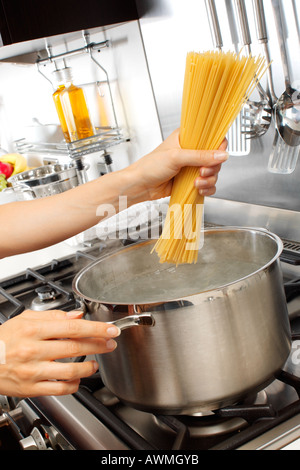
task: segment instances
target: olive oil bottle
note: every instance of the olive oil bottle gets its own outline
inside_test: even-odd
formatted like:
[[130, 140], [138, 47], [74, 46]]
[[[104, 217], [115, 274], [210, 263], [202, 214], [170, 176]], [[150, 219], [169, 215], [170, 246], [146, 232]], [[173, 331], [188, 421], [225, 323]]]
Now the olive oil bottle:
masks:
[[71, 141], [65, 117], [60, 98], [60, 96], [62, 92], [65, 88], [64, 79], [64, 77], [61, 70], [57, 70], [53, 72], [54, 80], [55, 80], [57, 89], [56, 90], [52, 95], [53, 99], [56, 109], [57, 114], [59, 118], [60, 123], [64, 137], [66, 141], [66, 142], [70, 143]]
[[53, 72], [57, 85], [57, 89], [53, 94], [53, 98], [65, 140], [69, 143], [75, 141], [89, 137], [94, 135], [94, 129], [90, 117], [83, 89], [73, 84], [72, 69], [67, 67]]
[[72, 71], [70, 67], [68, 67], [62, 70], [64, 78], [64, 88], [60, 92], [59, 97], [71, 142], [89, 137], [94, 135], [94, 129], [90, 117], [83, 89], [73, 84]]

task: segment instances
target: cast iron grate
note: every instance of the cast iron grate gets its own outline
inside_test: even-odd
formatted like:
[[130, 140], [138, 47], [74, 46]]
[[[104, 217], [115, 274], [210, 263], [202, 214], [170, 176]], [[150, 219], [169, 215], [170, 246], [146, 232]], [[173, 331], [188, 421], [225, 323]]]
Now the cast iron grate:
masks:
[[[11, 305], [11, 313], [6, 317], [1, 311], [1, 304], [0, 307], [0, 324], [20, 314], [26, 309], [26, 305], [19, 299], [21, 295], [28, 293], [42, 286], [48, 286], [54, 289], [58, 292], [65, 295], [67, 300], [60, 308], [66, 311], [70, 310], [79, 306], [74, 294], [62, 286], [60, 281], [67, 276], [76, 276], [78, 269], [73, 269], [73, 264], [71, 260], [67, 259], [58, 261], [54, 259], [47, 265], [41, 268], [35, 269], [28, 268], [25, 272], [12, 278], [0, 282], [0, 295], [6, 299]], [[75, 255], [76, 260], [83, 258], [88, 262], [98, 259], [91, 254], [83, 251], [78, 251]]]

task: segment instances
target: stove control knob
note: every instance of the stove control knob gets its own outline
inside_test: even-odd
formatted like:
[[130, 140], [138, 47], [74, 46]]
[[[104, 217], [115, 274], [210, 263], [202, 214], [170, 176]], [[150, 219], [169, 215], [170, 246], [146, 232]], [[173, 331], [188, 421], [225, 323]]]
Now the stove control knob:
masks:
[[44, 439], [38, 428], [34, 428], [29, 436], [19, 441], [22, 450], [46, 450], [48, 449]]

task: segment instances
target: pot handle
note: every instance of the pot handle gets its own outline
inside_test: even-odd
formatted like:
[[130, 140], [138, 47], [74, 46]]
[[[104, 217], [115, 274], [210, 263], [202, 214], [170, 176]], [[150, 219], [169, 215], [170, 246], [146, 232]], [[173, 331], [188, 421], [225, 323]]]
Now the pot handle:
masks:
[[19, 184], [14, 187], [15, 192], [18, 194], [18, 193], [22, 195], [25, 193], [30, 194], [31, 199], [36, 199], [36, 195], [34, 191], [30, 189], [27, 185], [23, 184]]
[[106, 322], [109, 324], [112, 324], [120, 328], [121, 330], [129, 328], [135, 326], [154, 326], [155, 322], [154, 318], [151, 314], [145, 313], [147, 314], [136, 315], [132, 315], [121, 318], [121, 319], [110, 322]]
[[[121, 330], [129, 328], [135, 326], [153, 326], [155, 325], [155, 321], [153, 317], [150, 313], [146, 313], [142, 314], [130, 315], [114, 321], [110, 322], [105, 322], [108, 324], [112, 324], [120, 328]], [[83, 314], [87, 313], [87, 310], [85, 305], [84, 302], [83, 302], [79, 300], [79, 307], [72, 310], [82, 312]]]

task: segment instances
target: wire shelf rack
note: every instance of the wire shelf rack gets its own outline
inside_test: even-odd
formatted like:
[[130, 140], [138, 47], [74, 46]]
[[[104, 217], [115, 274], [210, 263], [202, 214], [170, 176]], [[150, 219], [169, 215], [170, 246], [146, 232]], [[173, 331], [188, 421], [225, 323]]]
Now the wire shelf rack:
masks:
[[128, 137], [123, 135], [120, 128], [104, 127], [96, 129], [95, 135], [69, 143], [64, 141], [55, 143], [33, 142], [28, 141], [24, 138], [15, 141], [15, 145], [18, 153], [24, 154], [27, 153], [57, 155], [66, 155], [73, 159], [79, 159], [89, 154], [104, 150], [115, 145], [128, 141], [129, 141]]

